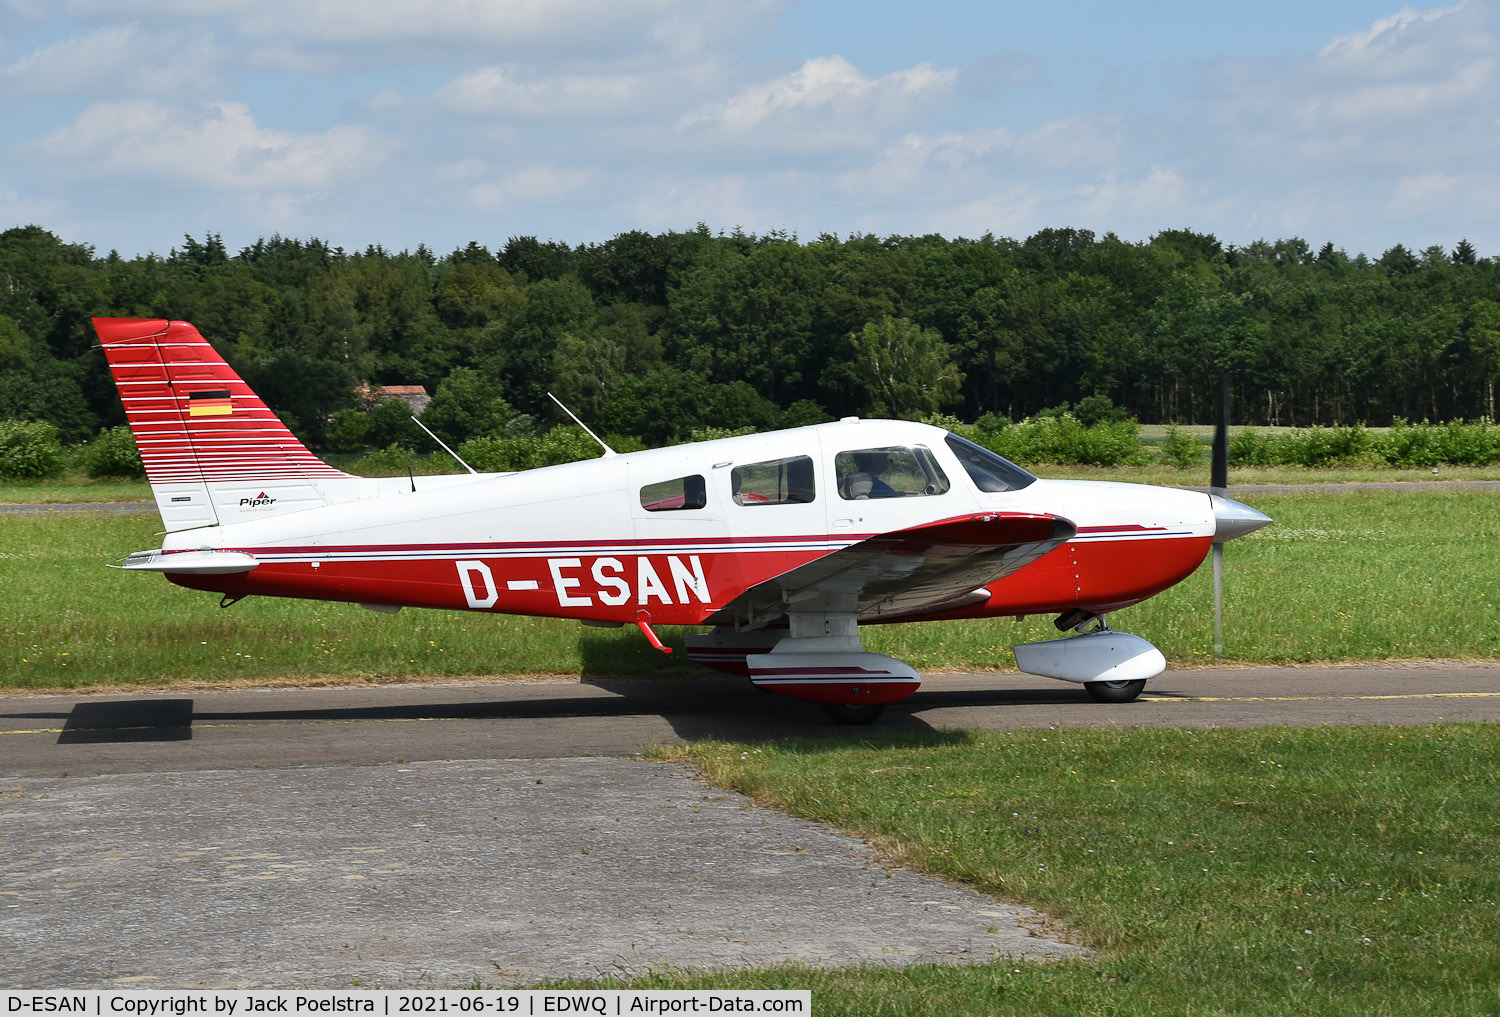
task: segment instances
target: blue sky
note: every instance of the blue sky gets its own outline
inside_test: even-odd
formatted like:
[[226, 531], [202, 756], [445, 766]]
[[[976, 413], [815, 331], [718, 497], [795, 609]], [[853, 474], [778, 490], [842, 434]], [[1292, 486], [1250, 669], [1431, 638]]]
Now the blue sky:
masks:
[[589, 243], [628, 229], [743, 228], [751, 232], [1010, 235], [1070, 225], [1141, 241], [1162, 228], [1198, 229], [1233, 244], [1292, 236], [1376, 255], [1398, 242], [1417, 248], [1469, 238], [1486, 257], [1500, 252], [1500, 0], [1415, 8], [1375, 2], [1141, 3], [780, 2], [763, 0], [0, 0], [0, 228], [36, 222], [66, 238], [131, 255], [171, 249], [186, 234], [220, 233], [232, 250], [272, 233], [401, 250], [424, 242], [440, 254], [474, 240], [496, 249], [512, 234]]

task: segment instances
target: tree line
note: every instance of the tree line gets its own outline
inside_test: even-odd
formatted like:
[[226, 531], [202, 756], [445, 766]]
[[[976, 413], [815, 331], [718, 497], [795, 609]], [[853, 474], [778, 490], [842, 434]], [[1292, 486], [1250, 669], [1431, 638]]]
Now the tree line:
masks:
[[404, 413], [360, 402], [357, 385], [422, 384], [436, 396], [422, 420], [447, 439], [539, 432], [560, 418], [545, 394], [552, 391], [595, 428], [662, 444], [707, 428], [791, 426], [849, 414], [918, 418], [936, 413], [1014, 421], [1068, 407], [1159, 422], [1211, 421], [1221, 372], [1229, 372], [1236, 423], [1294, 425], [1493, 418], [1500, 363], [1500, 258], [1480, 258], [1467, 240], [1418, 252], [1398, 244], [1374, 259], [1296, 238], [1235, 246], [1189, 230], [1165, 230], [1139, 244], [1079, 229], [1047, 229], [1025, 239], [900, 237], [717, 233], [702, 225], [685, 232], [629, 232], [581, 246], [514, 236], [493, 251], [477, 241], [441, 257], [425, 247], [394, 253], [376, 245], [354, 253], [318, 240], [271, 236], [233, 253], [212, 233], [169, 251], [126, 259], [27, 225], [0, 233], [0, 418], [46, 420], [73, 442], [124, 419], [89, 317], [159, 317], [191, 320], [292, 428], [317, 446], [383, 445], [407, 435]]

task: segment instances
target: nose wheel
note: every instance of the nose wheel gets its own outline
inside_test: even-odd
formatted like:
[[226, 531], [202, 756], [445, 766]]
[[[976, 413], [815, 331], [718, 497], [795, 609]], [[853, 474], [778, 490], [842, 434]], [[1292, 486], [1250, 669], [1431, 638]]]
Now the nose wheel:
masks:
[[1094, 700], [1107, 703], [1127, 703], [1136, 700], [1145, 687], [1146, 679], [1134, 680], [1096, 681], [1084, 683], [1084, 688]]

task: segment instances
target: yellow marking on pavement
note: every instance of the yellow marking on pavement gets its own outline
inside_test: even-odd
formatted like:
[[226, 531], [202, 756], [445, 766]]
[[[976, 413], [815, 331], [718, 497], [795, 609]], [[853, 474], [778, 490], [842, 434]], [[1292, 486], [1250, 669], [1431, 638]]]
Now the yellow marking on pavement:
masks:
[[1177, 702], [1296, 702], [1323, 701], [1362, 701], [1461, 698], [1500, 698], [1500, 692], [1451, 692], [1440, 693], [1328, 696], [1267, 696], [1245, 697], [1190, 697], [1142, 696], [1141, 700], [1160, 703]]

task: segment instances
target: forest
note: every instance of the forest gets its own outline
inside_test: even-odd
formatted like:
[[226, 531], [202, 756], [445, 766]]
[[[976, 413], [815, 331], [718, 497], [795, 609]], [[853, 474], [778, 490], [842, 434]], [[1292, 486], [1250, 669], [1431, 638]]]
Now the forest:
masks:
[[1060, 410], [1170, 424], [1212, 421], [1221, 371], [1230, 375], [1234, 422], [1263, 425], [1386, 425], [1400, 421], [1493, 419], [1500, 362], [1500, 258], [1480, 258], [1467, 240], [1414, 252], [1399, 244], [1374, 259], [1296, 238], [1235, 246], [1189, 230], [1165, 230], [1138, 244], [1080, 229], [1048, 229], [1022, 240], [987, 235], [976, 239], [723, 233], [702, 225], [686, 232], [630, 232], [581, 246], [512, 236], [493, 250], [477, 241], [451, 252], [342, 249], [318, 239], [264, 238], [232, 254], [212, 232], [166, 253], [123, 258], [27, 225], [0, 234], [0, 419], [47, 420], [69, 442], [82, 442], [124, 417], [88, 319], [100, 316], [191, 320], [290, 426], [316, 447], [351, 451], [400, 439], [411, 421], [356, 393], [359, 385], [422, 385], [435, 396], [422, 421], [450, 440], [539, 433], [561, 418], [545, 395], [552, 391], [595, 429], [660, 444], [711, 428], [791, 426], [846, 415], [1017, 420]]

